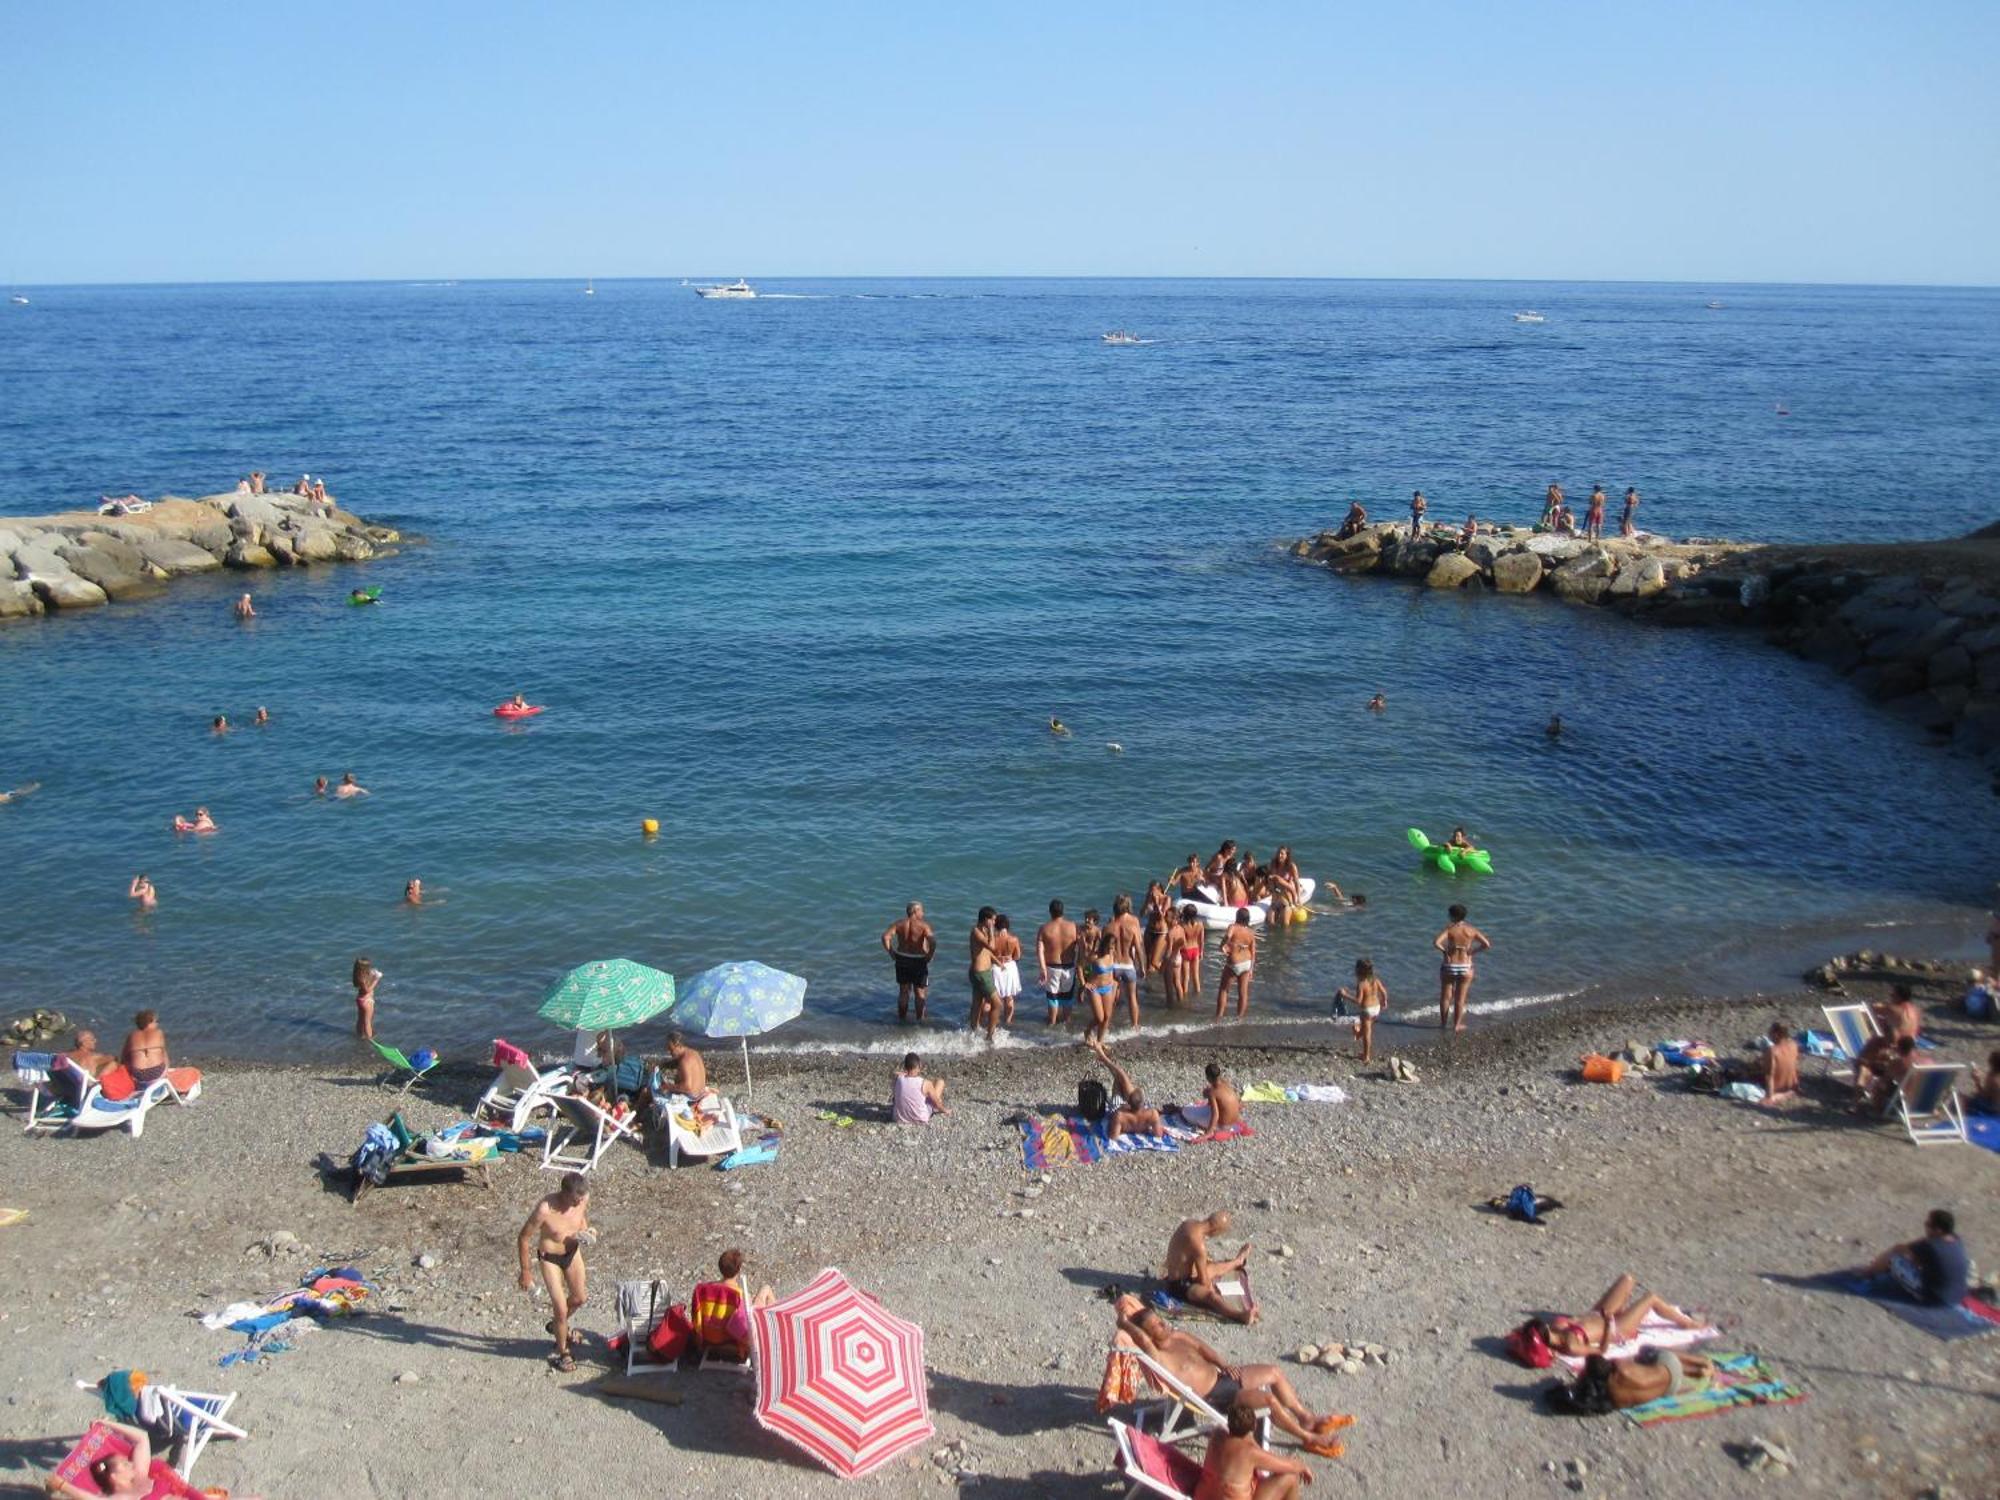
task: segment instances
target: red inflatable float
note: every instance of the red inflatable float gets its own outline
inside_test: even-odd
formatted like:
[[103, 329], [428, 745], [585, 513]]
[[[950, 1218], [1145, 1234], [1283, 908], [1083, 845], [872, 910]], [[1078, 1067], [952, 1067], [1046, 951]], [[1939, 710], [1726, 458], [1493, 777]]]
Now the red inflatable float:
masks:
[[543, 712], [543, 705], [516, 705], [512, 703], [505, 703], [494, 708], [493, 715], [503, 719], [515, 719], [529, 717]]

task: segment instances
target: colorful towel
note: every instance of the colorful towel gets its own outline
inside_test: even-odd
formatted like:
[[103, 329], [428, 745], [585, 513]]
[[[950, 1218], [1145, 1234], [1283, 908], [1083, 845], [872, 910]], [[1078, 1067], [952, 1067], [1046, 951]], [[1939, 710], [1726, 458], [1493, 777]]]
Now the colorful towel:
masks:
[[1244, 1103], [1272, 1104], [1283, 1104], [1292, 1102], [1284, 1087], [1274, 1082], [1266, 1080], [1251, 1084], [1242, 1091], [1241, 1097]]
[[725, 1157], [717, 1163], [717, 1170], [732, 1171], [745, 1167], [769, 1163], [777, 1159], [780, 1146], [775, 1142], [765, 1142], [741, 1148]]
[[1636, 1426], [1647, 1427], [1672, 1422], [1708, 1417], [1743, 1407], [1792, 1404], [1806, 1399], [1805, 1391], [1779, 1378], [1777, 1372], [1758, 1357], [1747, 1353], [1713, 1355], [1716, 1374], [1708, 1387], [1663, 1398], [1622, 1411], [1625, 1418]]
[[[1712, 1326], [1693, 1329], [1682, 1328], [1655, 1313], [1649, 1312], [1644, 1319], [1634, 1339], [1613, 1345], [1606, 1353], [1610, 1359], [1631, 1359], [1647, 1348], [1674, 1349], [1690, 1347], [1718, 1336], [1721, 1330]], [[1555, 1356], [1574, 1372], [1580, 1372], [1584, 1367], [1587, 1357], [1559, 1353]]]
[[1835, 1273], [1819, 1278], [1818, 1284], [1826, 1289], [1863, 1297], [1916, 1327], [1943, 1341], [2000, 1333], [2000, 1307], [1969, 1293], [1956, 1308], [1916, 1302], [1902, 1292], [1887, 1275], [1878, 1278], [1850, 1273]]
[[1030, 1116], [1022, 1118], [1024, 1164], [1028, 1171], [1044, 1171], [1058, 1165], [1093, 1164], [1109, 1156], [1143, 1152], [1178, 1152], [1182, 1142], [1173, 1136], [1156, 1137], [1129, 1133], [1109, 1138], [1101, 1125], [1084, 1121], [1079, 1116], [1058, 1114], [1041, 1117]]

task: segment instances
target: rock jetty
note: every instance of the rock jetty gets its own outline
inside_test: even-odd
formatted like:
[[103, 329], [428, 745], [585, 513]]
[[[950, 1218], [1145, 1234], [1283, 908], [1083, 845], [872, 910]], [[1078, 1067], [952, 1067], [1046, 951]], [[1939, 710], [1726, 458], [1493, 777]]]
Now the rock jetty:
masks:
[[1292, 544], [1291, 553], [1346, 575], [1397, 578], [1436, 589], [1513, 594], [1545, 593], [1569, 604], [1608, 608], [1665, 626], [1728, 625], [1753, 628], [1797, 655], [1832, 666], [1869, 696], [1980, 753], [2000, 772], [2000, 524], [1956, 540], [1795, 546], [1642, 537], [1596, 541], [1511, 527], [1486, 528], [1469, 540], [1441, 526], [1413, 539], [1407, 525], [1368, 526], [1349, 538], [1328, 531]]
[[151, 592], [175, 577], [227, 568], [249, 569], [371, 559], [387, 555], [401, 539], [396, 530], [370, 524], [332, 503], [291, 495], [233, 493], [194, 498], [165, 497], [141, 513], [117, 516], [81, 511], [34, 517], [0, 516], [0, 619], [28, 618], [48, 611], [86, 608]]

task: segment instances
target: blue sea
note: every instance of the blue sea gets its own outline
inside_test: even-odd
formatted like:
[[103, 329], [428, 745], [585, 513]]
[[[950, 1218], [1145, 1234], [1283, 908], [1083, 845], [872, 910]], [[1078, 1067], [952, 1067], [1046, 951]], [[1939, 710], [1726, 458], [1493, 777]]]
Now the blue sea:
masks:
[[[901, 1048], [880, 932], [911, 898], [925, 900], [943, 935], [931, 1048], [963, 1041], [962, 934], [980, 903], [1001, 907], [1028, 941], [1050, 897], [1097, 907], [1230, 836], [1262, 855], [1289, 841], [1306, 870], [1371, 898], [1271, 938], [1253, 996], [1260, 1017], [1316, 1016], [1361, 953], [1377, 959], [1404, 1014], [1434, 997], [1433, 934], [1456, 899], [1495, 940], [1473, 998], [1484, 1009], [1768, 980], [1855, 932], [1961, 942], [1976, 932], [2000, 851], [2000, 810], [1977, 763], [1866, 703], [1829, 673], [1731, 633], [1640, 628], [1605, 613], [1343, 580], [1286, 558], [1282, 542], [1337, 522], [1352, 498], [1387, 516], [1423, 487], [1435, 518], [1533, 519], [1546, 483], [1643, 492], [1642, 524], [1671, 534], [1770, 539], [1945, 536], [1989, 522], [2000, 402], [2000, 292], [1935, 289], [1309, 281], [768, 281], [756, 302], [704, 302], [674, 281], [477, 283], [36, 288], [0, 320], [0, 512], [43, 513], [113, 494], [222, 491], [251, 469], [321, 476], [342, 504], [419, 539], [385, 562], [188, 582], [161, 598], [0, 629], [0, 786], [41, 785], [0, 814], [0, 1011], [46, 1004], [117, 1027], [139, 1005], [160, 1008], [181, 1055], [351, 1056], [351, 961], [367, 953], [382, 971], [380, 1034], [466, 1058], [497, 1035], [553, 1046], [533, 1011], [547, 985], [579, 961], [626, 955], [686, 977], [722, 959], [759, 958], [808, 977], [808, 1013], [770, 1043]], [[1494, 875], [1454, 879], [1419, 869], [1403, 831], [1462, 823], [1494, 851]], [[368, 798], [315, 801], [312, 778], [354, 770]], [[177, 838], [171, 817], [207, 804], [223, 832]], [[511, 726], [489, 710], [518, 689], [547, 712]], [[132, 912], [124, 888], [142, 870], [159, 886], [158, 911]], [[272, 724], [215, 737], [212, 714], [247, 722], [265, 704]], [[247, 584], [260, 615], [238, 626], [227, 604]], [[358, 583], [383, 587], [373, 610], [344, 604]], [[399, 904], [417, 875], [435, 904]]]

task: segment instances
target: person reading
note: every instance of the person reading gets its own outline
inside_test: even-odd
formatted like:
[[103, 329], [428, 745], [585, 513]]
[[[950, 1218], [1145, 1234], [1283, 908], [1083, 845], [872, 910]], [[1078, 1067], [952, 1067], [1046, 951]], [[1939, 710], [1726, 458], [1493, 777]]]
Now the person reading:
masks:
[[1258, 1311], [1254, 1304], [1245, 1305], [1229, 1300], [1217, 1289], [1217, 1279], [1230, 1273], [1241, 1273], [1253, 1248], [1247, 1243], [1235, 1257], [1222, 1261], [1210, 1257], [1210, 1237], [1227, 1233], [1232, 1222], [1229, 1212], [1219, 1210], [1203, 1218], [1183, 1220], [1171, 1236], [1160, 1276], [1171, 1295], [1231, 1322], [1249, 1324], [1257, 1321]]

